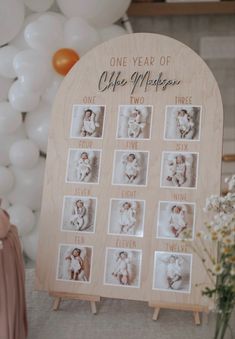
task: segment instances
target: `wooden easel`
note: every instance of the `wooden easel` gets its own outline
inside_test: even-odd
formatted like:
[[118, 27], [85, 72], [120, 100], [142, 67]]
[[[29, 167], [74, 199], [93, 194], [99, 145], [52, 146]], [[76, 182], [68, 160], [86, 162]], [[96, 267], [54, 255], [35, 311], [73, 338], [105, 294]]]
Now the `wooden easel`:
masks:
[[155, 321], [158, 320], [160, 309], [172, 309], [176, 310], [189, 311], [193, 312], [194, 321], [195, 325], [200, 325], [201, 323], [200, 317], [200, 313], [204, 312], [208, 317], [209, 310], [208, 312], [208, 307], [204, 307], [199, 305], [192, 305], [182, 304], [182, 305], [171, 303], [173, 304], [159, 303], [149, 302], [149, 306], [154, 308], [153, 317], [151, 318]]
[[88, 301], [90, 302], [91, 310], [92, 314], [97, 314], [97, 310], [96, 303], [100, 301], [100, 297], [98, 296], [87, 295], [79, 294], [74, 294], [63, 292], [49, 292], [49, 295], [54, 298], [53, 306], [53, 310], [58, 312], [62, 299], [81, 300]]

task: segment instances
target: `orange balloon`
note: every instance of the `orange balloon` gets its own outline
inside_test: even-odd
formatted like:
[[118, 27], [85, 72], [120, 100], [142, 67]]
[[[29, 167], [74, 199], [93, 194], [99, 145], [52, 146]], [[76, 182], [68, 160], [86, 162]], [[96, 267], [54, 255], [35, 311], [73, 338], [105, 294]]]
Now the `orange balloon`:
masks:
[[77, 52], [72, 49], [67, 48], [64, 48], [57, 50], [53, 56], [52, 63], [55, 70], [55, 71], [61, 75], [65, 76], [70, 70], [73, 66], [80, 58]]

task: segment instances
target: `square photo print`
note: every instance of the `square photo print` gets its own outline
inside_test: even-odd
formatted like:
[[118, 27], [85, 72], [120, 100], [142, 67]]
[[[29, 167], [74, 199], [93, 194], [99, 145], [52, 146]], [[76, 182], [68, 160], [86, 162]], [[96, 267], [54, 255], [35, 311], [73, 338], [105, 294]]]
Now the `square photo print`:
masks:
[[120, 286], [125, 287], [140, 288], [141, 267], [142, 255], [142, 250], [135, 250], [116, 248], [106, 248], [105, 269], [104, 284], [109, 285]]
[[76, 244], [75, 245], [65, 244], [60, 244], [59, 247], [58, 259], [57, 276], [57, 280], [69, 281], [73, 281], [85, 283], [89, 283], [91, 278], [92, 254], [92, 247], [86, 246], [80, 246]]
[[195, 204], [193, 203], [180, 202], [164, 201], [160, 201], [158, 208], [157, 233], [157, 238], [169, 239], [176, 240], [180, 240], [183, 238], [187, 238], [188, 240], [192, 240], [194, 235], [195, 215]]
[[95, 105], [89, 105], [91, 106], [83, 105], [73, 105], [72, 114], [71, 126], [70, 131], [70, 138], [102, 138], [103, 136], [104, 125], [105, 113], [105, 106]]
[[63, 207], [62, 219], [61, 230], [64, 231], [83, 232], [94, 233], [95, 230], [96, 214], [97, 201], [96, 198], [89, 197], [71, 196], [64, 196]]
[[151, 135], [152, 112], [153, 106], [144, 105], [146, 106], [140, 105], [119, 105], [118, 115], [117, 138], [120, 139], [150, 139]]
[[199, 141], [200, 137], [201, 118], [201, 114], [202, 106], [185, 105], [187, 106], [171, 105], [173, 106], [166, 106], [165, 119], [165, 133], [164, 138], [170, 140], [180, 140], [195, 141]]
[[166, 291], [173, 292], [190, 293], [191, 289], [192, 260], [192, 254], [168, 252], [155, 251], [154, 258], [154, 264], [153, 285], [153, 289]]
[[197, 184], [197, 178], [199, 155], [198, 153], [182, 152], [163, 152], [162, 155], [161, 170], [161, 174], [160, 181], [161, 187], [176, 188], [196, 188]]
[[149, 157], [149, 151], [119, 150], [116, 150], [114, 154], [113, 173], [113, 184], [116, 185], [142, 186], [146, 186], [147, 184], [148, 167]]
[[76, 183], [97, 184], [99, 181], [100, 166], [101, 158], [101, 151], [92, 149], [69, 149], [67, 164], [66, 182]]
[[109, 221], [108, 234], [116, 234], [126, 236], [130, 236], [143, 237], [144, 229], [145, 202], [145, 201], [141, 200], [119, 199], [111, 199], [110, 204], [109, 217]]

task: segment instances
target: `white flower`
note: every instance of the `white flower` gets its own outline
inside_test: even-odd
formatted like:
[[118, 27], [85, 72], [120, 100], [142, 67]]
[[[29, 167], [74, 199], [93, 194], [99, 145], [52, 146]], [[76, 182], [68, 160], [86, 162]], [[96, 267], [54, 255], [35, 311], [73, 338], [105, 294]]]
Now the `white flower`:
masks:
[[216, 263], [218, 264], [215, 264], [212, 270], [216, 275], [220, 275], [223, 271], [223, 268], [221, 264], [220, 263]]

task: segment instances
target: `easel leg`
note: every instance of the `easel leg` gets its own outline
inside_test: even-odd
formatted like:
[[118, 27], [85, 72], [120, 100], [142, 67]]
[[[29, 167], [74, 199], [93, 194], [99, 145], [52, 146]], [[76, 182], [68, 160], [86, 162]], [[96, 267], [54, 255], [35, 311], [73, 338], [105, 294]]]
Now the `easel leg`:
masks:
[[58, 310], [60, 306], [61, 298], [59, 297], [55, 297], [53, 304], [53, 310], [56, 311]]
[[201, 321], [200, 323], [200, 316], [199, 312], [193, 312], [194, 316], [195, 325], [200, 325]]
[[154, 311], [152, 319], [156, 321], [158, 318], [160, 310], [160, 308], [155, 308]]
[[97, 312], [96, 304], [95, 301], [90, 301], [91, 310], [92, 314], [96, 314]]

